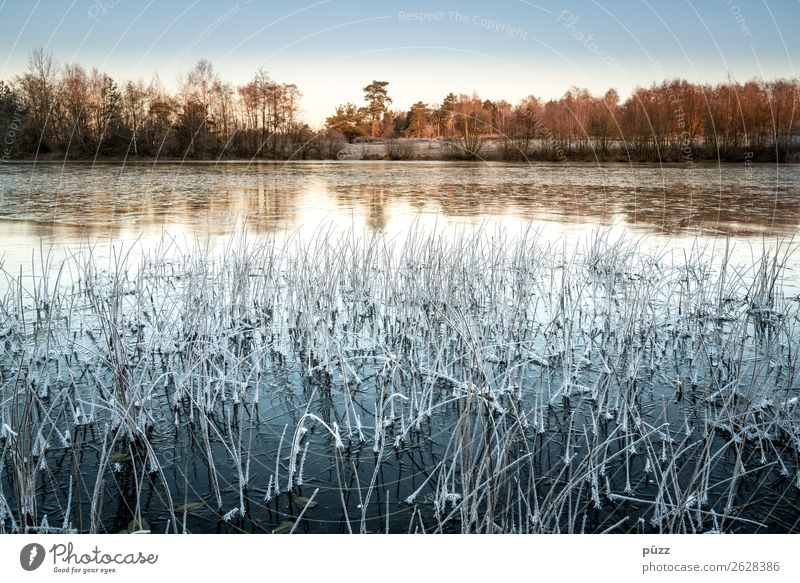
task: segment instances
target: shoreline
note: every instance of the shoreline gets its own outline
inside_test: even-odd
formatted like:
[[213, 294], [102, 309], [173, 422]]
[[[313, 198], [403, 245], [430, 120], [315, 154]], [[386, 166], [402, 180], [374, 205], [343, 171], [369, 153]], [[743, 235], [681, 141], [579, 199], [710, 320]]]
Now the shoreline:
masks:
[[490, 137], [473, 151], [463, 148], [457, 141], [427, 138], [400, 138], [392, 139], [359, 140], [342, 144], [336, 149], [328, 150], [324, 156], [318, 151], [311, 152], [302, 148], [283, 150], [276, 155], [260, 157], [217, 156], [189, 157], [99, 156], [95, 158], [70, 157], [64, 153], [49, 153], [33, 157], [16, 158], [4, 157], [2, 163], [73, 163], [144, 164], [167, 163], [171, 164], [270, 163], [275, 164], [315, 162], [389, 162], [489, 164], [571, 166], [592, 166], [667, 167], [671, 168], [714, 167], [742, 165], [746, 167], [800, 164], [800, 155], [793, 151], [783, 160], [775, 160], [775, 153], [762, 150], [746, 152], [732, 152], [723, 157], [703, 157], [700, 150], [688, 158], [676, 155], [676, 151], [665, 146], [662, 156], [653, 158], [626, 156], [624, 146], [616, 145], [604, 153], [586, 146], [567, 153], [565, 145], [554, 150], [542, 144], [531, 146], [523, 156], [522, 150], [508, 150], [509, 144]]
[[263, 158], [187, 159], [163, 158], [124, 158], [72, 159], [65, 160], [53, 158], [39, 159], [11, 159], [3, 160], [0, 166], [17, 164], [34, 165], [38, 164], [57, 165], [82, 165], [157, 164], [174, 165], [243, 164], [267, 164], [271, 165], [298, 164], [400, 164], [409, 165], [413, 164], [426, 165], [447, 164], [469, 166], [482, 165], [527, 166], [555, 167], [560, 166], [596, 167], [625, 166], [629, 167], [680, 168], [690, 169], [696, 166], [704, 168], [747, 166], [767, 167], [772, 166], [799, 166], [800, 162], [759, 162], [716, 160], [702, 160], [691, 162], [658, 161], [614, 160], [579, 160], [553, 161], [541, 159], [520, 160], [442, 159], [419, 158], [399, 160], [375, 158], [365, 159], [335, 159], [313, 158], [269, 159]]

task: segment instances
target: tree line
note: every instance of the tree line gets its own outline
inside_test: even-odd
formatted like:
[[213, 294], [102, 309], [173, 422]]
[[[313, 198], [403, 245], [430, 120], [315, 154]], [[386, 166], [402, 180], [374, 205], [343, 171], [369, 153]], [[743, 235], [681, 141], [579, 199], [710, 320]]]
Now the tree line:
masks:
[[[31, 158], [167, 158], [190, 159], [243, 158], [289, 159], [335, 158], [348, 142], [395, 142], [410, 138], [440, 141], [442, 157], [518, 160], [551, 160], [584, 159], [691, 162], [702, 160], [800, 161], [799, 80], [754, 80], [743, 83], [731, 80], [716, 85], [691, 83], [677, 79], [637, 88], [624, 101], [613, 88], [598, 98], [585, 89], [571, 88], [559, 99], [542, 100], [532, 95], [515, 104], [450, 92], [438, 103], [416, 102], [407, 111], [393, 109], [387, 81], [374, 81], [363, 88], [363, 104], [340, 104], [317, 132], [301, 118], [301, 93], [297, 85], [277, 81], [262, 69], [246, 84], [237, 86], [220, 78], [210, 61], [202, 60], [180, 80], [176, 92], [165, 91], [159, 79], [119, 82], [96, 69], [88, 71], [78, 64], [59, 64], [52, 55], [39, 48], [31, 53], [26, 71], [7, 82], [0, 80], [0, 125], [3, 160]], [[386, 157], [414, 157], [414, 150], [386, 149]]]
[[593, 96], [587, 89], [570, 88], [560, 99], [543, 100], [531, 95], [514, 105], [506, 101], [482, 100], [479, 96], [449, 93], [439, 104], [414, 103], [408, 112], [389, 110], [385, 82], [374, 82], [363, 89], [366, 107], [358, 107], [352, 103], [340, 105], [326, 121], [326, 128], [340, 130], [348, 140], [387, 139], [400, 137], [444, 140], [450, 144], [453, 155], [465, 158], [489, 158], [513, 160], [616, 159], [622, 160], [691, 162], [701, 160], [800, 161], [800, 86], [797, 80], [750, 81], [741, 83], [732, 80], [711, 86], [674, 79], [636, 89], [624, 102], [613, 88], [600, 97]]
[[248, 83], [238, 87], [221, 79], [210, 62], [203, 60], [179, 80], [177, 92], [167, 92], [156, 75], [149, 83], [142, 80], [121, 83], [96, 69], [87, 72], [81, 65], [57, 63], [52, 55], [36, 48], [30, 56], [26, 71], [9, 82], [0, 81], [0, 128], [14, 126], [12, 139], [7, 139], [8, 158], [67, 156], [71, 158], [124, 157], [205, 159], [223, 157], [250, 157], [283, 158], [306, 153], [315, 143], [316, 135], [300, 117], [300, 92], [296, 85], [275, 80], [260, 69]]

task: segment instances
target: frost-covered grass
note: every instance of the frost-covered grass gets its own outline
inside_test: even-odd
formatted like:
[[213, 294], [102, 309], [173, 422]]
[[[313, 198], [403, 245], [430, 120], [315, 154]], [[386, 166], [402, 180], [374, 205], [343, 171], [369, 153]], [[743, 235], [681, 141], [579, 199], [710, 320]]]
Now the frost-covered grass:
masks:
[[345, 532], [797, 532], [800, 528], [800, 410], [797, 405], [798, 300], [784, 293], [790, 245], [765, 246], [747, 265], [731, 265], [728, 251], [712, 259], [698, 245], [686, 253], [647, 250], [640, 242], [599, 232], [578, 246], [544, 241], [533, 230], [516, 237], [482, 231], [454, 238], [414, 229], [404, 241], [325, 232], [312, 239], [233, 240], [221, 253], [198, 247], [177, 253], [170, 241], [136, 262], [119, 256], [104, 270], [90, 252], [77, 253], [58, 267], [43, 263], [34, 278], [7, 272], [0, 319], [0, 531], [197, 531], [219, 526], [258, 531], [339, 530]]

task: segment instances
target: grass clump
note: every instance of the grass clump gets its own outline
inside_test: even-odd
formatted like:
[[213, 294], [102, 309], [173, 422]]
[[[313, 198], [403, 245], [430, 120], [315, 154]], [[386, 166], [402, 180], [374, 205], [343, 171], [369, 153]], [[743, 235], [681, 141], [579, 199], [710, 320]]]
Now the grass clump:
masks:
[[2, 532], [52, 532], [49, 520], [59, 517], [59, 531], [106, 532], [134, 531], [371, 532], [798, 532], [800, 434], [797, 377], [798, 300], [786, 291], [791, 244], [767, 245], [743, 265], [735, 265], [729, 247], [719, 257], [696, 245], [680, 256], [602, 231], [577, 246], [548, 242], [532, 229], [512, 239], [503, 232], [448, 235], [412, 230], [405, 241], [328, 231], [311, 238], [236, 240], [218, 252], [202, 246], [182, 251], [169, 241], [136, 259], [115, 256], [103, 270], [90, 249], [30, 277], [8, 273], [0, 307], [0, 526]]

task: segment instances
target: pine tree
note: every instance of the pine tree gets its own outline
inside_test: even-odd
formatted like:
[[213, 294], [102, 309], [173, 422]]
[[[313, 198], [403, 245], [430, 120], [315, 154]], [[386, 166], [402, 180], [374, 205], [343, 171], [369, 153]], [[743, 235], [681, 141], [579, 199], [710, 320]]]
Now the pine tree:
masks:
[[362, 109], [365, 118], [370, 121], [370, 133], [371, 137], [376, 137], [378, 132], [378, 123], [382, 118], [384, 113], [388, 112], [388, 106], [392, 103], [392, 99], [388, 95], [388, 81], [381, 81], [373, 80], [373, 82], [363, 88], [365, 101], [367, 102], [367, 106]]

